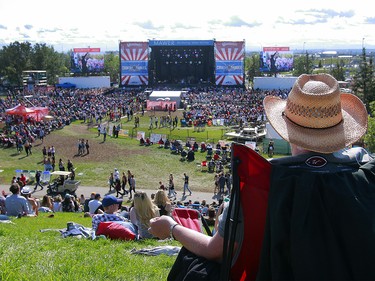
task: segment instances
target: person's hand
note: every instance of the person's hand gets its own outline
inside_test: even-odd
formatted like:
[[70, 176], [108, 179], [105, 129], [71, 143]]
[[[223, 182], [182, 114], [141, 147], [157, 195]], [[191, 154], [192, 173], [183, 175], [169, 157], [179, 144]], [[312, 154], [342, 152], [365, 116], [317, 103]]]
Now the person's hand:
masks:
[[148, 230], [152, 235], [161, 239], [165, 239], [170, 237], [170, 227], [177, 223], [169, 216], [168, 216], [162, 215], [164, 216], [152, 218], [150, 221], [150, 227]]

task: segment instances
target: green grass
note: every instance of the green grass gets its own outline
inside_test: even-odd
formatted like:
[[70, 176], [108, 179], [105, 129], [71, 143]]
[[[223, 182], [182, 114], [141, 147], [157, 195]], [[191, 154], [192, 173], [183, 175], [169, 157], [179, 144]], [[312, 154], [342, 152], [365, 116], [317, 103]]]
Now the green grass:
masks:
[[30, 217], [18, 219], [13, 219], [14, 224], [0, 224], [0, 280], [103, 280], [165, 280], [176, 257], [163, 255], [155, 256], [146, 256], [129, 254], [133, 248], [139, 249], [164, 245], [181, 246], [177, 241], [160, 242], [156, 240], [131, 241], [109, 240], [103, 239], [93, 240], [72, 238], [74, 237], [62, 238], [60, 233], [56, 231], [40, 232], [41, 229], [60, 229], [65, 228], [67, 222], [72, 221], [91, 228], [91, 218], [84, 218], [82, 213], [55, 213], [55, 218], [49, 218], [44, 213], [36, 217]]

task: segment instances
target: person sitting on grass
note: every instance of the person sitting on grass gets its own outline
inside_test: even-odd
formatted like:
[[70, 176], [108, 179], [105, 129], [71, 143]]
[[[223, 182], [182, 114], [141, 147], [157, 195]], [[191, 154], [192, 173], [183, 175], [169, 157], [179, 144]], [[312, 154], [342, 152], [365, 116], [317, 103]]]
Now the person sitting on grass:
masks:
[[9, 191], [13, 194], [7, 196], [5, 199], [5, 204], [6, 214], [9, 216], [18, 216], [31, 215], [32, 211], [30, 207], [26, 198], [22, 196], [20, 196], [20, 187], [17, 183], [13, 183], [10, 187]]
[[169, 139], [166, 139], [165, 143], [164, 144], [164, 148], [166, 149], [170, 148], [170, 144], [171, 146]]
[[22, 184], [22, 186], [26, 186], [27, 182], [27, 180], [26, 176], [22, 173], [21, 172], [20, 179], [20, 180]]
[[39, 212], [53, 212], [53, 202], [51, 197], [47, 194], [43, 196], [42, 201], [39, 208]]
[[101, 200], [100, 202], [101, 195], [98, 193], [96, 193], [94, 197], [94, 199], [90, 200], [88, 204], [89, 209], [89, 213], [92, 215], [96, 214], [100, 214], [104, 213], [104, 209], [103, 208]]
[[62, 211], [65, 212], [75, 212], [75, 205], [73, 201], [72, 196], [70, 194], [66, 194], [63, 201], [62, 202]]
[[32, 211], [32, 215], [38, 216], [39, 210], [39, 204], [38, 199], [35, 198], [31, 196], [31, 191], [29, 187], [28, 186], [24, 186], [21, 191], [21, 195], [25, 197], [27, 199], [29, 206], [29, 207]]
[[102, 205], [104, 209], [104, 213], [102, 214], [97, 214], [92, 217], [92, 228], [95, 232], [97, 230], [100, 222], [113, 221], [127, 221], [124, 217], [119, 215], [118, 211], [119, 207], [122, 203], [122, 199], [119, 199], [112, 195], [105, 195], [102, 201]]
[[162, 138], [160, 138], [159, 142], [158, 140], [159, 148], [163, 148], [164, 146], [164, 142]]
[[149, 146], [153, 144], [153, 141], [152, 143], [148, 137], [147, 137], [145, 142], [145, 146]]
[[132, 223], [137, 226], [138, 230], [139, 238], [154, 238], [153, 234], [150, 234], [148, 230], [150, 226], [150, 219], [160, 216], [159, 209], [151, 200], [148, 196], [146, 192], [140, 191], [139, 192], [135, 192], [134, 197], [134, 207], [130, 211], [129, 215]]
[[172, 206], [170, 200], [167, 195], [165, 191], [161, 189], [160, 189], [156, 192], [155, 196], [154, 201], [153, 199], [154, 204], [158, 206], [160, 215], [171, 215]]
[[62, 212], [62, 200], [63, 202], [61, 195], [59, 194], [55, 196], [53, 202], [53, 211], [56, 212]]

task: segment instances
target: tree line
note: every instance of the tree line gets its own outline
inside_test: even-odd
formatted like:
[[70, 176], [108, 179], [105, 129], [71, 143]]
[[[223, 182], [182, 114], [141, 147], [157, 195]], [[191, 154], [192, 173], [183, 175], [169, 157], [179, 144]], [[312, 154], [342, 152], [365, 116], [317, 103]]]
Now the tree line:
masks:
[[[22, 71], [29, 70], [45, 70], [47, 73], [47, 84], [52, 85], [58, 83], [58, 77], [70, 75], [70, 59], [72, 50], [66, 53], [60, 53], [54, 50], [54, 48], [43, 43], [37, 43], [33, 45], [29, 42], [19, 42], [17, 41], [5, 46], [4, 45], [0, 51], [0, 85], [6, 85], [18, 87], [22, 87]], [[104, 68], [103, 72], [95, 75], [109, 75], [113, 83], [118, 83], [119, 79], [119, 58], [117, 53], [106, 53], [104, 56]]]

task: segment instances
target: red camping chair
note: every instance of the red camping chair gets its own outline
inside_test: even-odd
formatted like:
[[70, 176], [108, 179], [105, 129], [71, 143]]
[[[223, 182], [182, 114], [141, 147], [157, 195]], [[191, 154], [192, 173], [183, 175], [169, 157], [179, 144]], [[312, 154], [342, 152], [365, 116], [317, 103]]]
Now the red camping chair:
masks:
[[176, 222], [185, 227], [195, 230], [199, 232], [203, 232], [202, 225], [206, 231], [209, 236], [212, 236], [212, 233], [206, 221], [203, 216], [199, 213], [199, 211], [195, 209], [185, 208], [175, 208], [172, 212], [172, 216]]
[[[372, 265], [375, 258], [374, 224], [375, 218], [375, 160], [364, 164], [355, 159], [350, 163], [344, 163], [331, 155], [322, 156], [313, 154], [275, 161], [271, 163], [261, 157], [253, 150], [243, 145], [233, 143], [232, 148], [232, 160], [233, 186], [225, 228], [222, 265], [220, 279], [225, 280], [300, 280], [375, 280], [375, 270]], [[239, 220], [239, 214], [243, 214], [243, 241], [238, 246], [234, 256], [235, 237]], [[316, 163], [320, 166], [313, 167], [311, 163]], [[327, 165], [320, 165], [325, 161]]]
[[[266, 217], [268, 202], [268, 197], [270, 182], [271, 164], [252, 149], [242, 144], [237, 143], [233, 143], [231, 148], [232, 154], [232, 164], [233, 186], [231, 197], [231, 203], [229, 206], [228, 215], [225, 227], [223, 262], [221, 269], [221, 274], [222, 280], [255, 280], [257, 274], [262, 246]], [[232, 261], [234, 246], [234, 242], [238, 221], [240, 205], [243, 213], [244, 225], [243, 241], [240, 248], [238, 257], [234, 263]]]

